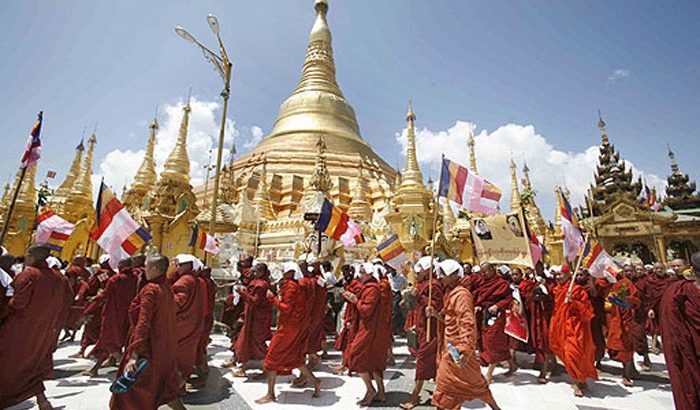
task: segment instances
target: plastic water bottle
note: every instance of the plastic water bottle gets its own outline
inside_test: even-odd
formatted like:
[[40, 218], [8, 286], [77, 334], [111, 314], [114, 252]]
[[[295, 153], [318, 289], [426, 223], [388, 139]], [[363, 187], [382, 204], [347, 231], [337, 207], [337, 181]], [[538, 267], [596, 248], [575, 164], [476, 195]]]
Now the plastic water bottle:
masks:
[[148, 360], [144, 358], [139, 358], [136, 363], [136, 369], [133, 373], [126, 371], [110, 386], [110, 392], [117, 394], [124, 393], [130, 390], [137, 381], [139, 377], [148, 366]]
[[460, 359], [461, 354], [457, 349], [455, 346], [450, 343], [447, 343], [447, 349], [452, 358], [454, 362], [458, 362]]

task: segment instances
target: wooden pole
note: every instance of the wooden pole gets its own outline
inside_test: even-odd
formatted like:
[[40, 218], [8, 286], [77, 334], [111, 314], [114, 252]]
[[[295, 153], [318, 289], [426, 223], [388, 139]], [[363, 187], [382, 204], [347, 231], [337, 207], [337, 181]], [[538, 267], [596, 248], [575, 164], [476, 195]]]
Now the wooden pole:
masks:
[[[578, 257], [578, 258], [568, 289], [566, 296], [565, 303], [569, 303], [571, 301], [571, 297], [573, 286], [574, 285], [577, 273], [583, 258], [583, 253], [581, 253]], [[584, 247], [587, 242], [588, 242], [589, 234], [587, 233], [584, 239]]]
[[3, 227], [2, 231], [0, 235], [0, 245], [4, 244], [4, 240], [9, 229], [9, 226], [11, 222], [11, 218], [19, 192], [21, 188], [27, 171], [27, 167], [22, 167], [19, 180], [16, 187], [4, 221]]
[[[432, 281], [434, 274], [435, 242], [437, 234], [437, 221], [439, 202], [440, 185], [442, 181], [442, 164], [444, 161], [444, 153], [441, 157], [440, 169], [441, 169], [438, 185], [438, 191], [435, 197], [433, 212], [434, 212], [432, 237], [431, 242], [431, 254], [429, 274], [428, 302], [428, 306], [432, 306]], [[426, 341], [430, 342], [431, 336], [431, 331], [430, 320], [428, 319], [426, 323]]]

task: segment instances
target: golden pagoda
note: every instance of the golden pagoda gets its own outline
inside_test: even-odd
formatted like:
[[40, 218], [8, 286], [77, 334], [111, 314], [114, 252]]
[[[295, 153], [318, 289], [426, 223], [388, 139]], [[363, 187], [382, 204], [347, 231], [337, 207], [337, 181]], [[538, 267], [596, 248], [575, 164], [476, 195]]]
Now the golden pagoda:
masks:
[[468, 143], [469, 155], [469, 170], [474, 173], [478, 175], [478, 170], [475, 153], [475, 140], [470, 126], [469, 133], [467, 143]]
[[159, 179], [144, 202], [146, 210], [143, 218], [146, 222], [152, 238], [152, 244], [157, 251], [166, 256], [173, 256], [188, 249], [192, 222], [199, 212], [190, 181], [190, 164], [187, 149], [187, 136], [191, 107], [189, 99], [183, 108], [183, 115], [177, 140], [165, 163]]
[[[31, 242], [34, 223], [36, 219], [36, 210], [37, 196], [35, 184], [36, 164], [33, 164], [27, 171], [20, 187], [12, 214], [10, 219], [9, 226], [3, 245], [11, 255], [22, 256]], [[4, 210], [0, 227], [4, 226], [7, 209], [11, 200], [11, 196], [15, 191], [19, 182], [22, 170], [21, 168], [17, 173], [14, 183], [10, 191], [7, 204], [3, 206]]]
[[82, 139], [76, 148], [75, 157], [64, 180], [54, 192], [48, 203], [48, 207], [55, 213], [58, 215], [66, 214], [66, 209], [68, 200], [76, 180], [80, 174], [82, 157], [85, 148]]
[[522, 171], [523, 173], [522, 183], [524, 192], [523, 195], [522, 202], [524, 206], [527, 220], [530, 227], [538, 237], [543, 238], [546, 234], [548, 226], [542, 215], [540, 210], [535, 201], [536, 193], [532, 185], [529, 174], [529, 169], [525, 161]]
[[147, 200], [149, 194], [155, 187], [157, 180], [157, 176], [154, 157], [155, 138], [159, 125], [155, 117], [149, 126], [150, 132], [143, 160], [135, 175], [133, 182], [126, 192], [122, 195], [122, 201], [124, 205], [137, 222], [144, 223], [144, 212], [149, 210], [149, 204]]
[[517, 171], [517, 167], [513, 158], [511, 158], [510, 164], [511, 186], [510, 212], [515, 212], [521, 209], [521, 197], [518, 184]]

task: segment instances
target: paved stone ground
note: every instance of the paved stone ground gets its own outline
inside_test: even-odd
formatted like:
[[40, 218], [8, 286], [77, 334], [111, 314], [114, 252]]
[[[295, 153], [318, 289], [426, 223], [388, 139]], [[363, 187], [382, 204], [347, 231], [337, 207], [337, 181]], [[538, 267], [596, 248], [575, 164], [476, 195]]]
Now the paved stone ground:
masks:
[[[537, 370], [523, 369], [508, 379], [497, 375], [505, 369], [497, 369], [491, 391], [503, 409], [593, 410], [674, 409], [666, 367], [661, 356], [652, 356], [653, 368], [630, 388], [623, 387], [619, 381], [620, 367], [616, 362], [605, 361], [599, 382], [589, 383], [589, 397], [573, 398], [567, 375], [554, 376], [548, 385], [539, 385], [536, 381]], [[315, 372], [323, 382], [324, 391], [318, 399], [311, 399], [311, 389], [294, 389], [289, 387], [290, 377], [279, 377], [277, 386], [278, 402], [260, 407], [253, 401], [265, 394], [266, 385], [264, 380], [255, 380], [254, 375], [260, 372], [253, 366], [248, 379], [232, 378], [229, 371], [220, 367], [221, 363], [229, 357], [228, 339], [221, 335], [213, 335], [213, 341], [209, 348], [211, 369], [207, 388], [186, 394], [185, 401], [188, 409], [200, 410], [299, 409], [311, 406], [327, 409], [357, 409], [356, 401], [364, 394], [364, 386], [358, 377], [338, 376], [330, 373], [326, 363]], [[102, 369], [99, 377], [91, 379], [80, 373], [92, 365], [89, 360], [67, 358], [79, 349], [78, 343], [60, 345], [55, 355], [54, 379], [46, 382], [47, 395], [57, 409], [76, 410], [102, 410], [108, 407], [110, 385], [115, 375], [116, 368]], [[394, 349], [397, 363], [386, 371], [387, 403], [372, 408], [396, 409], [398, 404], [408, 399], [414, 375], [414, 363], [403, 341], [398, 341]], [[34, 400], [30, 400], [9, 409], [14, 410], [37, 409]], [[478, 401], [464, 404], [464, 409], [483, 409], [488, 408]], [[532, 358], [518, 355], [519, 366], [529, 367]], [[327, 364], [336, 363], [341, 359], [338, 352], [332, 352]], [[432, 391], [433, 385], [426, 382], [425, 390]], [[428, 403], [429, 393], [424, 392], [423, 399]], [[427, 404], [418, 408], [430, 408]]]

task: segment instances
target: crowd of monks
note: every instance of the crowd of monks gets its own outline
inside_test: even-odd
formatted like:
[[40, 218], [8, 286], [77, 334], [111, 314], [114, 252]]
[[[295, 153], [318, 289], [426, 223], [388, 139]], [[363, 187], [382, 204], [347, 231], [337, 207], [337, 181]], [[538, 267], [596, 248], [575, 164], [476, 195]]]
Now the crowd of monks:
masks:
[[[84, 375], [95, 377], [101, 367], [118, 366], [117, 376], [135, 373], [144, 359], [148, 363], [130, 390], [113, 393], [108, 406], [113, 409], [156, 409], [162, 405], [184, 410], [182, 398], [187, 390], [205, 387], [209, 369], [207, 350], [215, 320], [215, 305], [218, 289], [227, 289], [219, 322], [224, 325], [231, 340], [231, 356], [223, 365], [236, 377], [248, 377], [250, 362], [261, 362], [268, 389], [255, 403], [276, 402], [275, 385], [278, 375], [289, 375], [296, 370], [293, 387], [310, 389], [314, 398], [324, 394], [324, 386], [313, 370], [327, 358], [328, 342], [343, 355], [341, 362], [331, 366], [331, 371], [360, 377], [367, 389], [357, 404], [362, 407], [387, 401], [383, 372], [393, 363], [394, 336], [406, 337], [410, 352], [415, 358], [415, 383], [410, 400], [400, 406], [408, 410], [419, 404], [424, 381], [435, 380], [432, 405], [441, 409], [457, 409], [466, 401], [479, 399], [494, 409], [499, 408], [489, 386], [494, 382], [505, 381], [518, 370], [516, 355], [534, 355], [534, 366], [540, 373], [532, 382], [546, 384], [560, 361], [571, 379], [573, 396], [585, 396], [588, 379], [595, 381], [604, 355], [621, 364], [621, 385], [631, 386], [641, 373], [653, 370], [649, 355], [664, 352], [676, 408], [681, 410], [700, 409], [700, 253], [692, 254], [690, 267], [685, 260], [673, 260], [668, 271], [664, 265], [627, 265], [614, 276], [594, 278], [584, 268], [575, 273], [567, 266], [528, 269], [483, 263], [478, 266], [424, 256], [400, 273], [378, 260], [336, 267], [314, 258], [282, 263], [273, 274], [267, 265], [247, 256], [237, 261], [238, 281], [216, 285], [210, 270], [192, 255], [183, 254], [171, 259], [158, 255], [138, 255], [115, 262], [103, 255], [94, 267], [89, 259], [79, 256], [67, 267], [50, 255], [50, 247], [36, 243], [20, 259], [2, 251], [0, 263], [0, 410], [35, 397], [40, 410], [53, 408], [44, 393], [44, 380], [52, 377], [53, 355], [60, 341], [72, 341], [80, 334], [80, 349], [73, 355], [95, 361]], [[510, 327], [517, 321], [527, 336], [515, 336]], [[640, 369], [635, 368], [634, 354], [642, 356]], [[495, 375], [498, 365], [507, 369]]]

